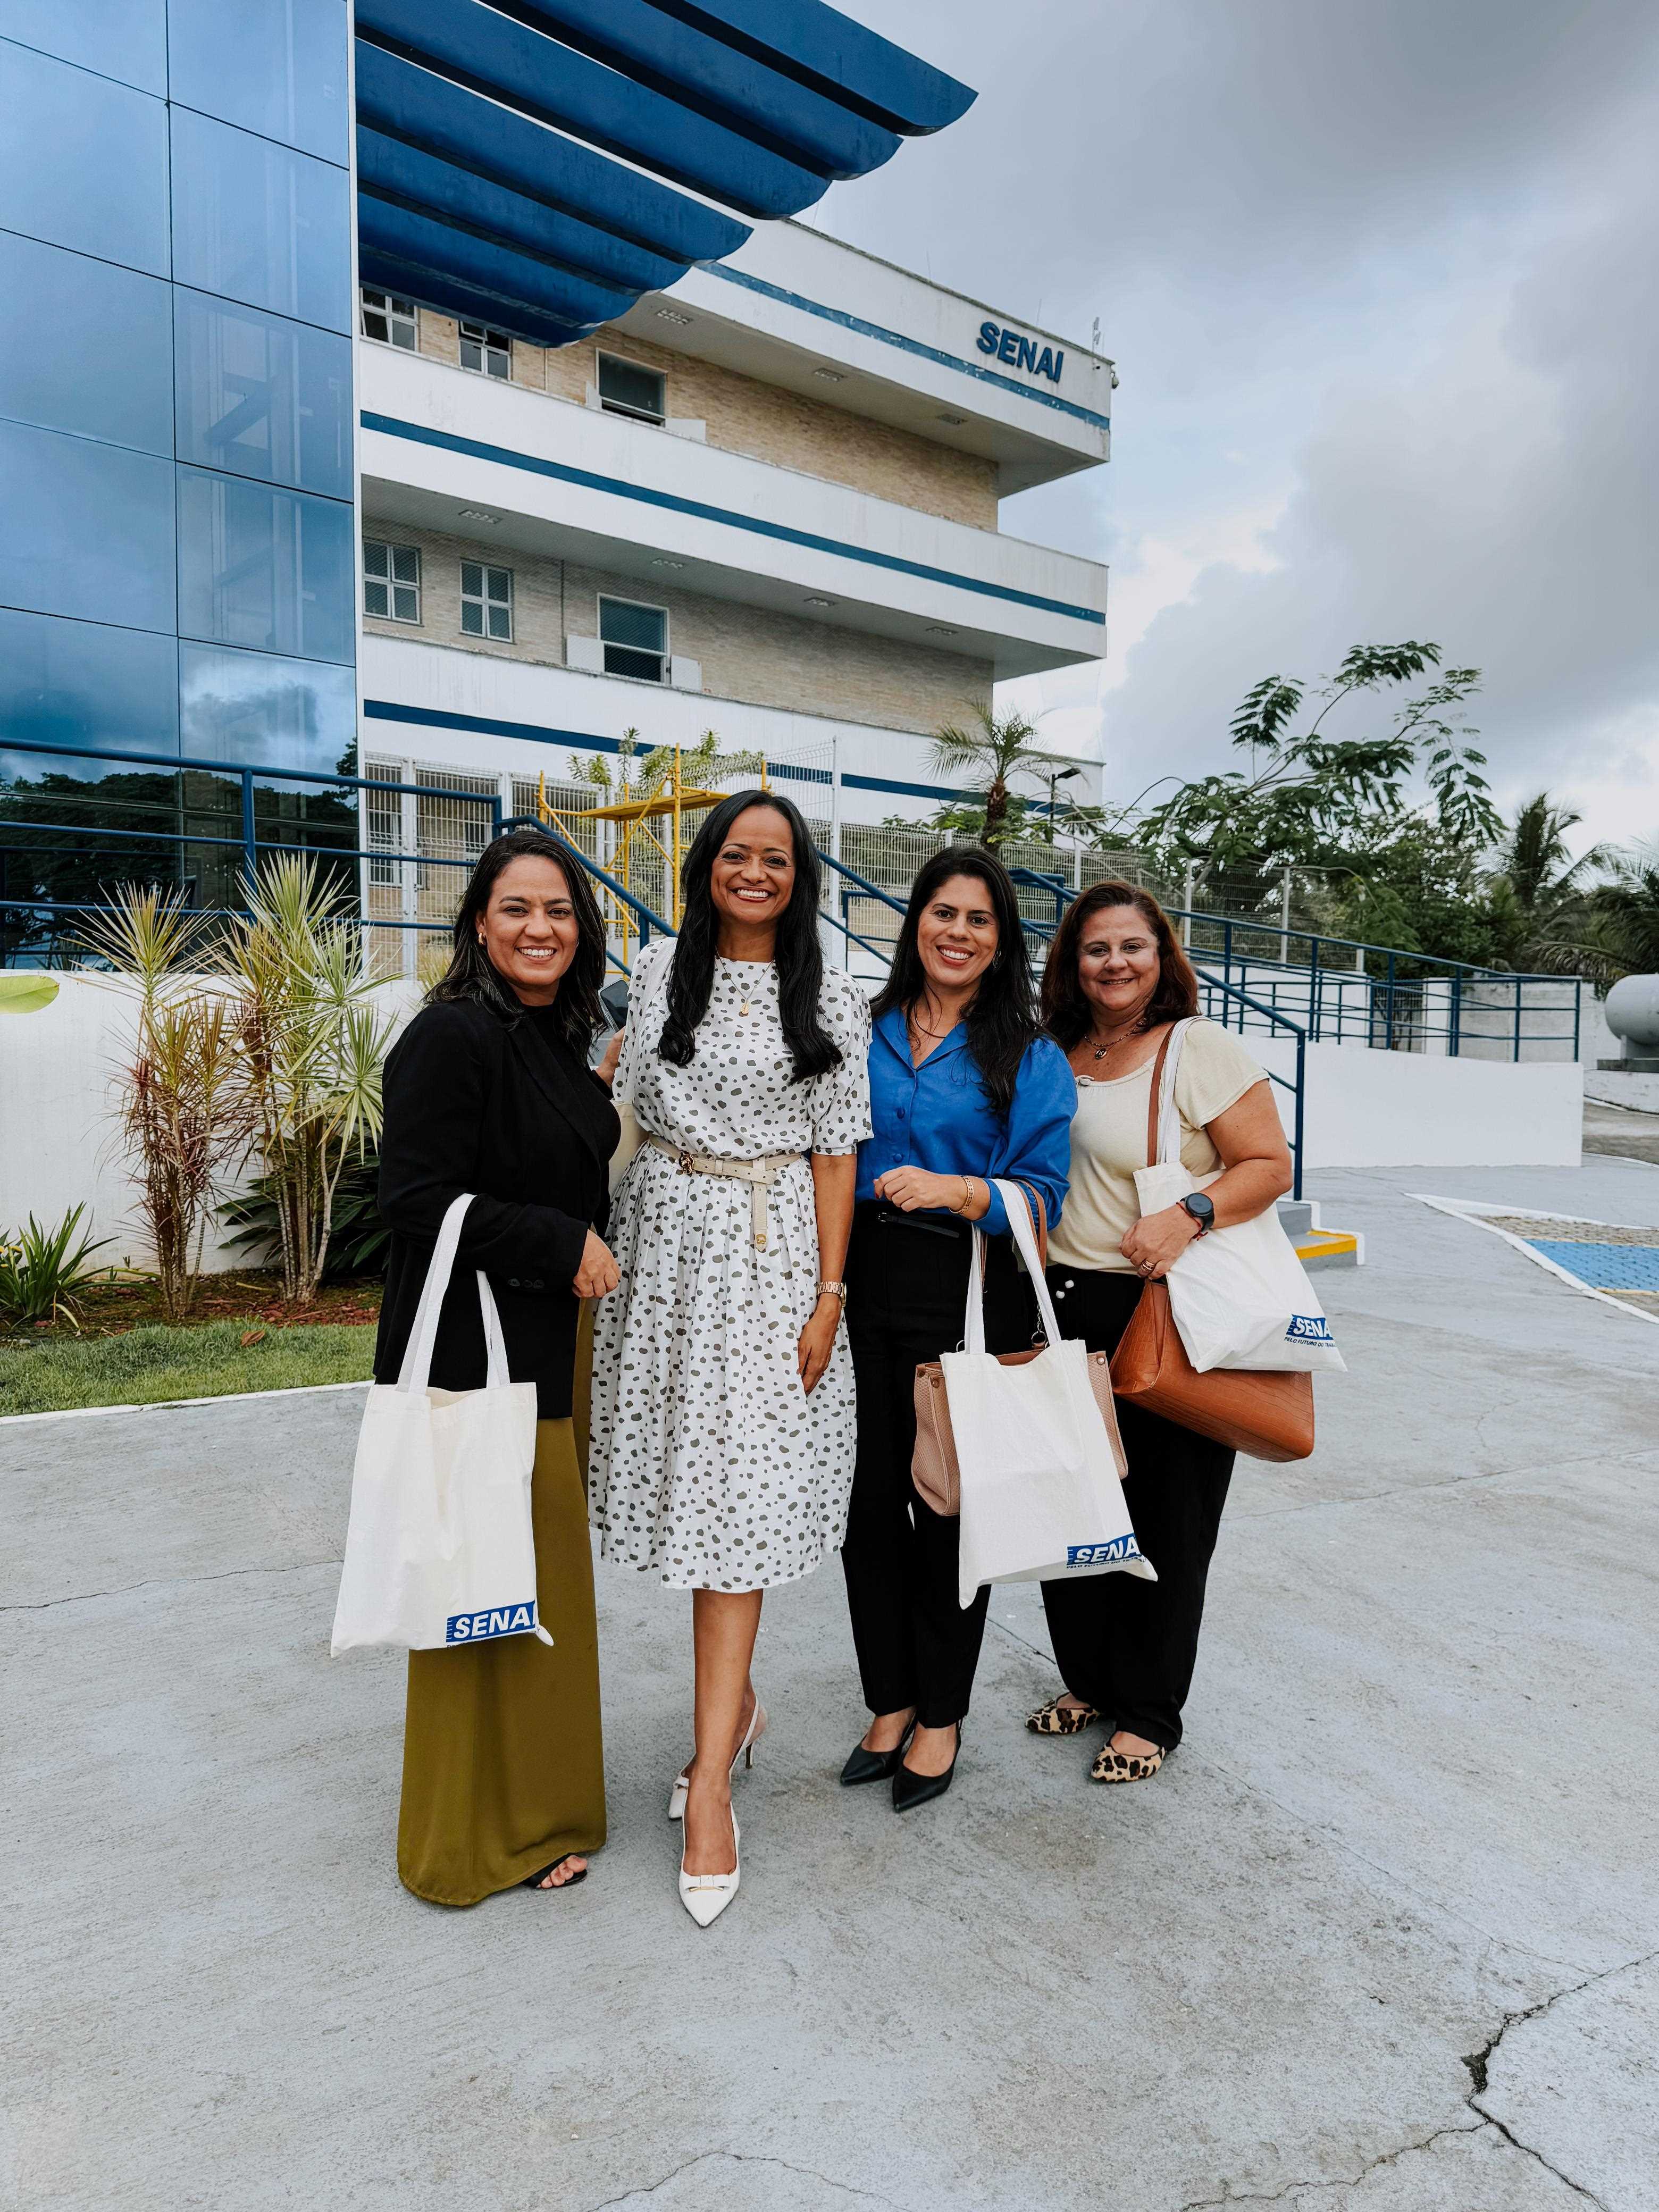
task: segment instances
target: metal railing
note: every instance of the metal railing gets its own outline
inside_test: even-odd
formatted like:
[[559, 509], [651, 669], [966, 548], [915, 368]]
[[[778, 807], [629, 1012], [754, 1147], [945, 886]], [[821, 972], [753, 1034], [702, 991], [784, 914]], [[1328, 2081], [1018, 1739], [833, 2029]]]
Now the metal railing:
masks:
[[[1299, 1024], [1311, 1042], [1358, 1042], [1376, 1048], [1495, 1060], [1578, 1059], [1582, 1036], [1581, 987], [1577, 978], [1500, 970], [1258, 921], [1171, 906], [1164, 909], [1181, 928], [1184, 945], [1202, 981], [1229, 991], [1235, 986]], [[1012, 871], [1017, 882], [1044, 892], [1054, 901], [1054, 916], [1032, 933], [1048, 937], [1076, 894], [1058, 878], [1020, 867]]]

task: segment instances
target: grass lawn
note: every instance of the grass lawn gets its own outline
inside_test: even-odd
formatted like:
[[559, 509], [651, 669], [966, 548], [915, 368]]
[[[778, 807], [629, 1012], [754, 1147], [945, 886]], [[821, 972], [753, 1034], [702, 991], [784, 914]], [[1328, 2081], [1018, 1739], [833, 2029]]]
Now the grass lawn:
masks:
[[364, 1322], [283, 1325], [246, 1316], [183, 1327], [142, 1323], [115, 1334], [76, 1335], [60, 1328], [46, 1335], [0, 1338], [0, 1415], [228, 1395], [367, 1379], [370, 1374], [375, 1329]]

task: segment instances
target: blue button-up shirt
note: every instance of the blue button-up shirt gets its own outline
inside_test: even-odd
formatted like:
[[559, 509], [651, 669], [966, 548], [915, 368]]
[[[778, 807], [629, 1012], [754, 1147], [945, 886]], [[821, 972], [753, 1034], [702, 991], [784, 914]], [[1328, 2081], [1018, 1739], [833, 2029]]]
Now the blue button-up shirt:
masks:
[[[869, 1058], [872, 1135], [858, 1147], [856, 1197], [872, 1199], [876, 1178], [901, 1165], [914, 1165], [933, 1173], [1020, 1180], [1034, 1183], [1042, 1196], [1050, 1231], [1060, 1220], [1068, 1182], [1071, 1125], [1077, 1101], [1075, 1081], [1063, 1053], [1053, 1041], [1040, 1037], [1027, 1048], [1018, 1079], [1012, 1107], [1006, 1122], [997, 1115], [968, 1048], [965, 1027], [959, 1023], [918, 1067], [913, 1065], [904, 1012], [894, 1007], [873, 1024]], [[979, 1225], [993, 1234], [1009, 1234], [1006, 1208], [994, 1188], [989, 1210]]]

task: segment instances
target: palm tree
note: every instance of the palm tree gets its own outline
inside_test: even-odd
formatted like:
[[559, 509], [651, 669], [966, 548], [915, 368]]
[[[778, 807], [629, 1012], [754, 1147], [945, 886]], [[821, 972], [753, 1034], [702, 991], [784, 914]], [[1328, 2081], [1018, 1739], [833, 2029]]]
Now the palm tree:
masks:
[[1604, 863], [1609, 870], [1608, 879], [1583, 893], [1533, 949], [1540, 967], [1548, 972], [1583, 975], [1602, 994], [1625, 975], [1659, 972], [1659, 840], [1613, 855]]
[[993, 847], [1009, 834], [1006, 826], [1010, 802], [1009, 780], [1018, 773], [1046, 774], [1048, 757], [1033, 744], [1036, 726], [1017, 710], [1000, 718], [988, 701], [975, 705], [974, 716], [978, 727], [945, 725], [938, 731], [933, 742], [933, 763], [942, 774], [969, 774], [983, 784], [975, 795], [984, 800], [983, 842]]
[[1583, 819], [1574, 809], [1553, 805], [1547, 791], [1540, 791], [1519, 808], [1504, 849], [1501, 871], [1524, 915], [1540, 922], [1580, 893], [1583, 875], [1606, 864], [1604, 849], [1594, 847], [1567, 866], [1567, 833]]

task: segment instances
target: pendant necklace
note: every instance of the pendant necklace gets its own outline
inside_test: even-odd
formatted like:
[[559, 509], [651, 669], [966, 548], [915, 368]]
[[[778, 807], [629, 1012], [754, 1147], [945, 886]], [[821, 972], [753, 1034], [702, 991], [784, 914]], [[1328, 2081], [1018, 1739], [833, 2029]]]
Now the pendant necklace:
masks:
[[1097, 1064], [1109, 1054], [1132, 1038], [1143, 1033], [1147, 1024], [1144, 1015], [1128, 1029], [1093, 1050], [1092, 1056]]

